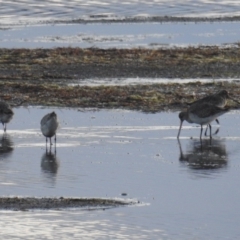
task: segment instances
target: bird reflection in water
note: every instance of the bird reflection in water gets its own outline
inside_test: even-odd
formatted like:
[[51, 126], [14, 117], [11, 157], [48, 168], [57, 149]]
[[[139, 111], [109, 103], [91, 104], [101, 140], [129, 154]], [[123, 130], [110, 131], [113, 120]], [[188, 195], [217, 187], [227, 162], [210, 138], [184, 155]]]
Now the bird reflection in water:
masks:
[[2, 159], [11, 155], [13, 150], [14, 150], [14, 145], [12, 140], [9, 134], [5, 133], [0, 138], [0, 155], [1, 159]]
[[178, 141], [180, 153], [179, 161], [183, 163], [187, 163], [190, 169], [201, 170], [201, 169], [205, 170], [210, 169], [218, 169], [223, 168], [227, 166], [228, 156], [226, 149], [226, 146], [224, 140], [218, 139], [202, 139], [201, 141], [197, 140], [191, 140], [190, 145], [187, 150], [185, 154], [183, 153], [181, 144], [180, 140]]
[[52, 149], [51, 147], [48, 151], [48, 148], [46, 148], [46, 152], [43, 155], [41, 161], [41, 168], [44, 175], [50, 183], [54, 184], [55, 182], [55, 181], [59, 166], [59, 163], [56, 152], [56, 148], [53, 153]]

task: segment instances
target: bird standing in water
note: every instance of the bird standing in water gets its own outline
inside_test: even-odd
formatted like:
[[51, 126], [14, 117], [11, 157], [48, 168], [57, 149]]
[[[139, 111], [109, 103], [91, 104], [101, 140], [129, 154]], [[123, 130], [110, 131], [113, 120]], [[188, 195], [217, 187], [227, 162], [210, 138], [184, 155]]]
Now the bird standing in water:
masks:
[[210, 123], [215, 120], [220, 116], [229, 111], [229, 109], [226, 109], [218, 107], [217, 106], [205, 103], [201, 103], [203, 104], [194, 105], [190, 107], [185, 111], [179, 113], [180, 123], [179, 131], [177, 137], [178, 138], [179, 138], [183, 122], [185, 120], [190, 123], [195, 123], [201, 125], [200, 140], [202, 136], [203, 125], [209, 125], [210, 131], [210, 138], [212, 137], [211, 134], [211, 127]]
[[51, 113], [47, 114], [41, 119], [41, 129], [42, 133], [46, 138], [46, 145], [47, 143], [47, 139], [50, 138], [50, 147], [52, 144], [51, 138], [54, 136], [55, 136], [55, 145], [56, 143], [56, 133], [59, 123], [58, 124], [57, 114], [54, 112]]
[[[192, 107], [201, 104], [207, 103], [208, 104], [214, 105], [221, 108], [225, 107], [226, 103], [227, 105], [227, 100], [229, 99], [239, 104], [240, 104], [238, 101], [229, 96], [229, 94], [227, 90], [222, 90], [214, 94], [210, 95], [207, 96], [197, 100], [191, 103], [187, 103]], [[210, 128], [212, 126], [209, 125], [208, 124], [205, 133], [205, 137], [207, 134], [208, 125]], [[219, 122], [217, 118], [215, 120], [219, 125]]]
[[6, 124], [11, 120], [14, 114], [14, 113], [9, 104], [3, 101], [1, 101], [0, 104], [0, 122], [1, 122], [3, 126], [4, 132], [6, 132], [6, 128], [7, 128]]

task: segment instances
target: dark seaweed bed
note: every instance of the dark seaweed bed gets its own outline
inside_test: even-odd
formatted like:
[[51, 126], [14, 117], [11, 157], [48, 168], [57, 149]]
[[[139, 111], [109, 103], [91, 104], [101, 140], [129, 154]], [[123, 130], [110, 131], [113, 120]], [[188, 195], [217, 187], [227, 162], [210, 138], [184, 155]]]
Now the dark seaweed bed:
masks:
[[[0, 97], [15, 106], [23, 105], [34, 105], [90, 108], [119, 108], [144, 111], [145, 112], [155, 112], [165, 110], [178, 110], [186, 106], [186, 102], [191, 102], [206, 94], [214, 93], [224, 88], [234, 97], [238, 98], [240, 90], [238, 81], [232, 82], [227, 81], [228, 78], [240, 78], [240, 49], [236, 47], [231, 48], [209, 47], [162, 49], [153, 50], [149, 49], [110, 49], [106, 50], [100, 49], [63, 48], [47, 49], [0, 49]], [[156, 84], [117, 86], [89, 86], [69, 85], [85, 79], [118, 78], [140, 78], [169, 78], [169, 84]], [[196, 82], [182, 84], [171, 83], [171, 78], [188, 79], [196, 79]], [[226, 79], [226, 81], [213, 81], [209, 83], [201, 83], [201, 78]], [[230, 102], [231, 107], [239, 107]]]

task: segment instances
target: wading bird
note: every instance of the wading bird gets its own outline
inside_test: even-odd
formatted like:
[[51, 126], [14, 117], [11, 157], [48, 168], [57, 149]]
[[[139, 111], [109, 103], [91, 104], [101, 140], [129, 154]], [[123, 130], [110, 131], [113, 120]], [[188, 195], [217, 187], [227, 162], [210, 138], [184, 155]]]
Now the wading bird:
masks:
[[203, 125], [209, 125], [210, 131], [210, 138], [212, 137], [211, 134], [211, 127], [210, 123], [215, 120], [220, 116], [229, 111], [229, 109], [227, 109], [221, 108], [210, 104], [204, 103], [202, 104], [194, 105], [189, 107], [186, 111], [183, 111], [179, 113], [180, 123], [179, 131], [177, 137], [178, 138], [179, 138], [183, 122], [185, 120], [190, 123], [195, 123], [201, 125], [200, 140], [202, 136]]
[[[205, 103], [209, 104], [214, 105], [221, 108], [225, 107], [226, 103], [227, 105], [227, 100], [229, 99], [239, 104], [240, 104], [238, 101], [229, 96], [229, 94], [227, 90], [222, 90], [214, 94], [210, 95], [207, 96], [197, 100], [191, 103], [187, 103], [192, 107], [201, 104]], [[205, 137], [207, 134], [208, 125], [210, 128], [212, 126], [209, 125], [208, 124], [205, 133]], [[219, 121], [216, 117], [215, 121], [219, 124]]]
[[41, 119], [41, 129], [42, 133], [46, 138], [46, 145], [47, 143], [47, 139], [50, 138], [50, 147], [52, 144], [51, 138], [54, 136], [55, 136], [55, 145], [56, 143], [56, 133], [59, 123], [58, 124], [57, 114], [54, 112], [51, 113], [47, 114]]

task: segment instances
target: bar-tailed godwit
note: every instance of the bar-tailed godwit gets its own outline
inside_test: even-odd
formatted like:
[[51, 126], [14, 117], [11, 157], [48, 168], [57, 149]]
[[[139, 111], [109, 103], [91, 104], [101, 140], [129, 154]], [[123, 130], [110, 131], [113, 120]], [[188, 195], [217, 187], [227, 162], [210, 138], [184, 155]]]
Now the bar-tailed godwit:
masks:
[[50, 145], [52, 145], [51, 139], [54, 135], [55, 137], [55, 144], [56, 142], [56, 132], [59, 124], [58, 121], [57, 116], [55, 112], [53, 112], [48, 114], [47, 114], [42, 118], [41, 123], [41, 129], [42, 133], [46, 138], [46, 145], [47, 143], [47, 138], [50, 138]]
[[[229, 99], [239, 104], [240, 104], [238, 101], [233, 98], [229, 96], [229, 94], [227, 90], [222, 90], [214, 94], [210, 95], [207, 96], [197, 100], [191, 103], [187, 103], [192, 107], [200, 104], [206, 103], [217, 106], [218, 107], [223, 108], [227, 104], [227, 100]], [[215, 120], [219, 125], [219, 122], [217, 118]], [[206, 136], [207, 134], [207, 132], [208, 124], [205, 133]], [[211, 127], [210, 125], [209, 127]]]
[[178, 138], [179, 138], [183, 122], [185, 120], [190, 123], [195, 123], [200, 125], [201, 126], [200, 139], [202, 136], [203, 125], [209, 125], [210, 131], [210, 139], [211, 137], [211, 127], [210, 123], [215, 120], [220, 116], [229, 111], [229, 109], [220, 108], [220, 107], [206, 103], [201, 103], [203, 104], [198, 104], [191, 106], [185, 111], [183, 111], [179, 113], [180, 123], [179, 131], [177, 137]]

